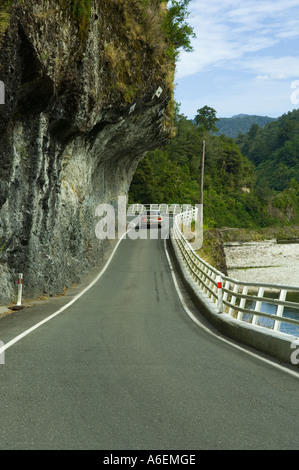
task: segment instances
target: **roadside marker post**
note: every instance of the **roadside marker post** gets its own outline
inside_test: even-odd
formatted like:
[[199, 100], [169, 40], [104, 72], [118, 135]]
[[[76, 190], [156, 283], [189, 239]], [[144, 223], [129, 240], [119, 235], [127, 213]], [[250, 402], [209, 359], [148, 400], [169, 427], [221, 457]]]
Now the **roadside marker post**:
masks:
[[221, 276], [217, 276], [216, 280], [217, 286], [217, 302], [219, 313], [223, 313], [223, 304], [222, 287], [222, 280]]
[[21, 306], [22, 299], [22, 295], [23, 279], [23, 274], [21, 273], [19, 273], [18, 278], [18, 297], [17, 306]]

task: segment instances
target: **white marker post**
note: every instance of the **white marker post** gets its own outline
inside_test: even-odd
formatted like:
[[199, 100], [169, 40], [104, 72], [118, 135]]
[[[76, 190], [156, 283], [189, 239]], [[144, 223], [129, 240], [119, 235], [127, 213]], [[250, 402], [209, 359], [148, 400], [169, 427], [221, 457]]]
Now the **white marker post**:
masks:
[[21, 306], [22, 296], [23, 277], [23, 274], [21, 273], [19, 273], [18, 280], [18, 297], [17, 306]]
[[223, 313], [223, 304], [222, 287], [222, 280], [221, 276], [217, 276], [216, 280], [217, 286], [217, 304], [219, 312], [219, 313]]

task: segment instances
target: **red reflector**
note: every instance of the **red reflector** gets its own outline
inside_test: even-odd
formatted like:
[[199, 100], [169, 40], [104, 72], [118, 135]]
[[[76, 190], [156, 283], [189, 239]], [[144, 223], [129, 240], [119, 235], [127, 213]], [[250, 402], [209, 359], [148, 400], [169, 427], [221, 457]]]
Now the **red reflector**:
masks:
[[222, 289], [222, 283], [220, 282], [217, 283], [217, 288], [220, 289]]

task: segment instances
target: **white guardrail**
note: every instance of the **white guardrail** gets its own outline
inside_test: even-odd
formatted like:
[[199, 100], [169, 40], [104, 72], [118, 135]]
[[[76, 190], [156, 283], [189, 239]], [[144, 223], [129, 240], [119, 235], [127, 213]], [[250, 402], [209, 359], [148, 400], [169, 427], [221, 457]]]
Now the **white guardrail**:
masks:
[[[260, 329], [266, 328], [279, 333], [282, 323], [294, 325], [297, 330], [297, 334], [292, 332], [291, 336], [299, 337], [299, 303], [286, 300], [288, 293], [299, 293], [299, 287], [284, 285], [255, 282], [240, 281], [227, 276], [203, 260], [193, 248], [182, 232], [182, 225], [196, 219], [199, 209], [189, 204], [182, 205], [178, 204], [132, 204], [128, 209], [128, 214], [142, 213], [146, 210], [160, 210], [162, 214], [173, 214], [174, 218], [172, 233], [172, 238], [175, 242], [186, 267], [194, 282], [205, 296], [213, 303], [214, 308], [218, 314], [233, 318], [243, 324], [250, 324]], [[285, 307], [292, 310], [298, 319], [284, 315]], [[261, 310], [266, 304], [272, 306], [274, 312], [270, 314]]]
[[[299, 303], [286, 300], [288, 293], [299, 293], [299, 287], [264, 283], [258, 283], [241, 281], [228, 277], [201, 259], [188, 242], [181, 231], [182, 217], [195, 216], [194, 210], [188, 211], [188, 213], [175, 216], [173, 226], [173, 238], [178, 247], [187, 268], [194, 281], [199, 287], [204, 294], [206, 294], [213, 303], [216, 309], [217, 313], [229, 316], [241, 322], [254, 325], [257, 327], [269, 328], [276, 332], [280, 332], [281, 322], [297, 326], [297, 334], [291, 333], [291, 335], [299, 337]], [[283, 316], [285, 307], [290, 309], [298, 314], [298, 319]], [[274, 314], [261, 311], [264, 304], [275, 306], [276, 310]], [[273, 295], [278, 298], [273, 298], [269, 297], [269, 293]]]
[[190, 213], [196, 215], [197, 209], [190, 204], [146, 204], [136, 203], [134, 204], [128, 205], [128, 215], [132, 214], [133, 216], [137, 212], [142, 213], [148, 210], [159, 210], [163, 214], [167, 215], [171, 214], [176, 215], [182, 214], [186, 214], [186, 217], [190, 217]]

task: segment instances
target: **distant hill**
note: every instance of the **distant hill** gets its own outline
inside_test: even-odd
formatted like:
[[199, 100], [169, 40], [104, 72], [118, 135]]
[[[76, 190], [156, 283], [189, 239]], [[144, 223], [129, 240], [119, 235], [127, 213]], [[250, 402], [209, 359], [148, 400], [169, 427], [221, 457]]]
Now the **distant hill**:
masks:
[[283, 191], [290, 186], [298, 188], [299, 192], [299, 108], [280, 117], [274, 122], [267, 124], [264, 128], [253, 126], [248, 134], [239, 136], [236, 142], [244, 156], [248, 158], [256, 167], [256, 172], [260, 186], [266, 187], [267, 185], [276, 191]]
[[218, 132], [214, 134], [219, 136], [223, 134], [228, 137], [237, 138], [239, 133], [246, 134], [251, 129], [252, 124], [256, 124], [263, 128], [267, 124], [272, 121], [276, 121], [276, 118], [272, 118], [265, 116], [250, 115], [244, 114], [234, 115], [232, 118], [220, 118], [216, 123], [216, 127], [218, 128]]

